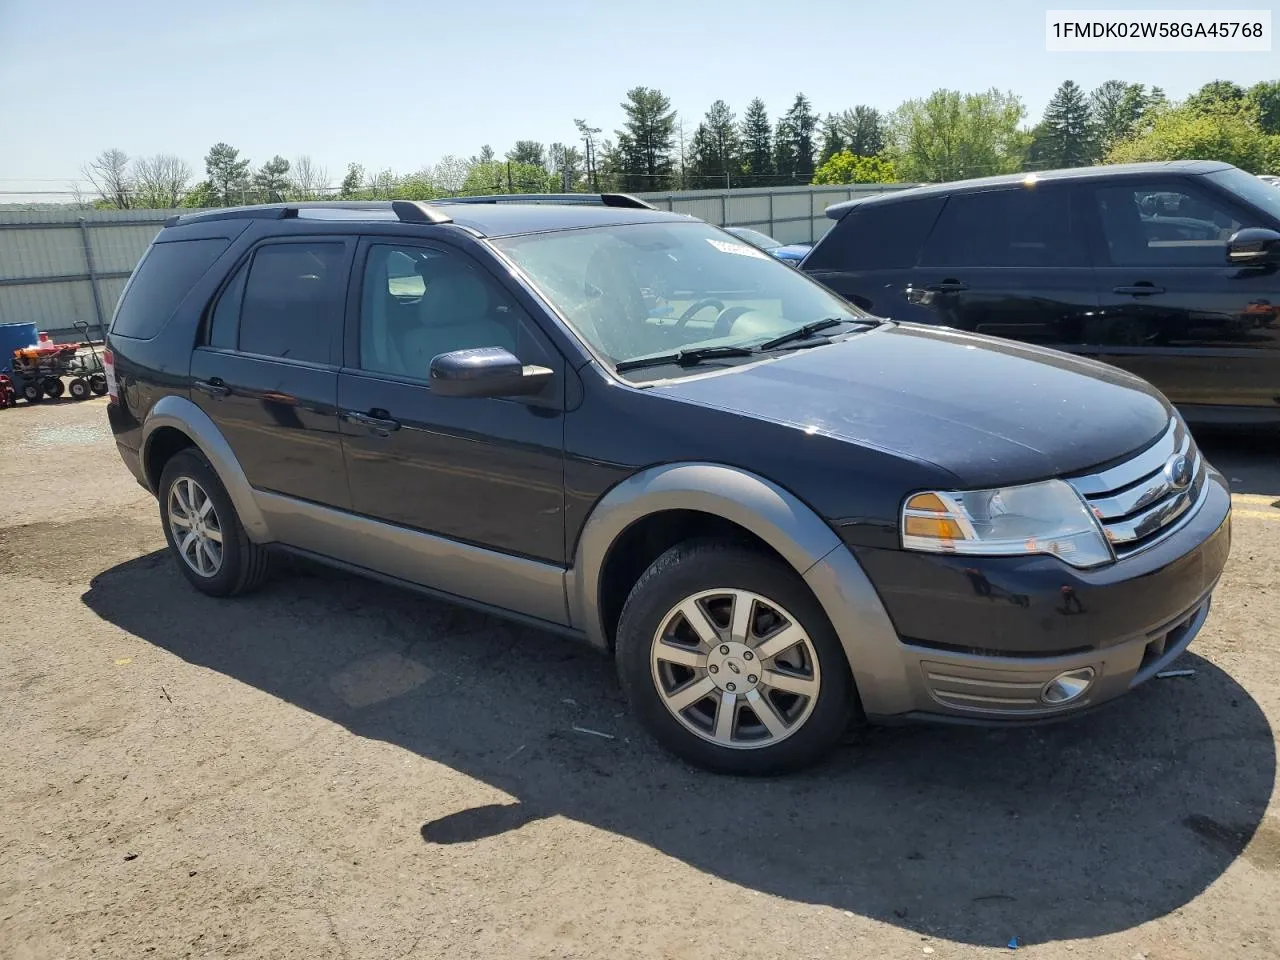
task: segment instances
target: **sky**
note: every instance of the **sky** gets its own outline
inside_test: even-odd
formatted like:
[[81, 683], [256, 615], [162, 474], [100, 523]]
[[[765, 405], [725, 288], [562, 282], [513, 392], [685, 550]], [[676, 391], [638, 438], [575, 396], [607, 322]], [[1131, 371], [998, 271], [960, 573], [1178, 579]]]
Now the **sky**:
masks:
[[[802, 90], [821, 114], [864, 103], [885, 110], [938, 88], [1011, 90], [1022, 96], [1032, 125], [1061, 81], [1071, 79], [1088, 89], [1109, 78], [1160, 86], [1175, 100], [1215, 78], [1246, 85], [1280, 77], [1280, 48], [1269, 53], [1050, 53], [1045, 51], [1045, 9], [1071, 7], [1069, 0], [1040, 4], [1023, 0], [789, 0], [597, 0], [442, 2], [435, 0], [229, 0], [198, 4], [176, 0], [0, 0], [0, 203], [38, 190], [66, 191], [86, 162], [105, 148], [118, 147], [132, 156], [174, 152], [203, 174], [203, 157], [215, 141], [229, 142], [256, 165], [278, 153], [290, 159], [307, 153], [339, 181], [349, 162], [405, 173], [433, 164], [444, 155], [472, 156], [487, 142], [501, 156], [516, 139], [573, 142], [575, 118], [585, 118], [610, 136], [623, 120], [620, 104], [627, 89], [639, 85], [661, 88], [691, 128], [715, 99], [724, 98], [738, 114], [758, 95], [775, 118]], [[1197, 3], [1084, 0], [1076, 8], [1269, 8], [1280, 29], [1275, 0], [1201, 0]]]

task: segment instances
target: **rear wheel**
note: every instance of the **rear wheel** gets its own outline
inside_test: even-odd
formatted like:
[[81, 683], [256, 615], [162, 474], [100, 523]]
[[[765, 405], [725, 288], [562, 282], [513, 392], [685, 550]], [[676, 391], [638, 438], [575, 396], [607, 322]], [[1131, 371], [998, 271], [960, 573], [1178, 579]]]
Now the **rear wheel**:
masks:
[[624, 607], [617, 631], [618, 668], [622, 686], [638, 717], [660, 743], [683, 758], [708, 769], [736, 774], [770, 774], [806, 766], [834, 747], [858, 713], [852, 678], [837, 636], [803, 580], [787, 564], [742, 546], [716, 540], [681, 544], [661, 555], [638, 581]]
[[62, 396], [65, 391], [65, 386], [63, 382], [59, 377], [49, 376], [42, 379], [40, 385], [44, 393], [51, 398], [58, 398]]
[[40, 383], [32, 381], [26, 381], [22, 388], [22, 397], [29, 403], [33, 404], [42, 402], [44, 398], [44, 392]]
[[213, 469], [201, 455], [191, 449], [174, 454], [165, 466], [159, 486], [160, 514], [168, 544], [182, 572], [197, 589], [212, 596], [229, 596], [250, 591], [260, 585], [269, 573], [272, 556], [268, 548], [254, 543], [248, 537], [224, 487]]
[[94, 395], [99, 396], [105, 395], [108, 391], [108, 383], [104, 373], [93, 373], [88, 379], [89, 387]]
[[68, 387], [68, 391], [72, 399], [79, 400], [83, 400], [90, 396], [90, 390], [88, 381], [79, 377], [70, 380]]

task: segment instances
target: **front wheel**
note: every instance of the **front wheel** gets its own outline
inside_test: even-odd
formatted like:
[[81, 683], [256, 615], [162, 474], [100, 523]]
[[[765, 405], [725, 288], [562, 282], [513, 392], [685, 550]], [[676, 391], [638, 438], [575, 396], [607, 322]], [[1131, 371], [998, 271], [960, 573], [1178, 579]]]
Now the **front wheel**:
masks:
[[851, 674], [836, 633], [802, 579], [787, 564], [743, 546], [721, 541], [695, 541], [676, 546], [657, 559], [636, 584], [626, 602], [617, 631], [618, 668], [622, 687], [640, 720], [660, 743], [689, 762], [714, 771], [739, 774], [772, 774], [805, 766], [832, 749], [859, 713]]
[[65, 386], [61, 378], [53, 376], [48, 376], [43, 379], [40, 384], [44, 392], [48, 397], [56, 399], [61, 397], [65, 391]]

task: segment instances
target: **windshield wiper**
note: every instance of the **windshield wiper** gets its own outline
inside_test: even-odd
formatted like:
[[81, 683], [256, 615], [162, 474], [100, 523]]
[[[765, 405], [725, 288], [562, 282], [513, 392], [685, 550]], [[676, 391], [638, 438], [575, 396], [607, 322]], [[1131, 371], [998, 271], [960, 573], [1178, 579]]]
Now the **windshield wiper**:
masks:
[[727, 357], [743, 357], [753, 355], [756, 351], [748, 347], [725, 345], [717, 345], [676, 351], [672, 353], [621, 361], [614, 365], [617, 372], [635, 369], [672, 364], [684, 367], [695, 365], [707, 359]]
[[831, 317], [813, 321], [793, 330], [759, 344], [758, 349], [763, 351], [772, 349], [795, 341], [807, 339], [820, 331], [849, 322], [860, 322], [850, 319]]

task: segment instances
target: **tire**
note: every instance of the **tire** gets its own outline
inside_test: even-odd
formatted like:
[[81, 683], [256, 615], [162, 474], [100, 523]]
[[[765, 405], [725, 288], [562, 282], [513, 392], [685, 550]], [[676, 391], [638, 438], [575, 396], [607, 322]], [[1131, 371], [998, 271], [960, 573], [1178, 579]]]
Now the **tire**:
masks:
[[[270, 573], [273, 558], [269, 548], [254, 543], [248, 538], [225, 488], [208, 462], [196, 450], [188, 449], [175, 454], [164, 467], [159, 484], [159, 509], [166, 540], [180, 570], [197, 589], [211, 596], [224, 597], [246, 593], [258, 587]], [[213, 504], [196, 525], [197, 539], [205, 544], [190, 543], [184, 556], [185, 532], [182, 540], [177, 539], [180, 531], [191, 531], [191, 516], [202, 508], [205, 498]], [[212, 562], [215, 533], [218, 538], [216, 563]], [[191, 512], [183, 508], [184, 503], [192, 507]]]
[[107, 394], [109, 388], [105, 374], [101, 373], [92, 373], [88, 379], [89, 387], [92, 393], [96, 396], [102, 396]]
[[24, 383], [21, 391], [23, 398], [30, 404], [34, 404], [41, 403], [44, 399], [44, 392], [40, 383], [33, 381], [28, 381]]
[[[617, 630], [617, 667], [622, 688], [640, 721], [661, 745], [694, 765], [717, 772], [744, 775], [771, 775], [807, 766], [826, 754], [862, 717], [852, 677], [839, 640], [819, 603], [795, 570], [777, 559], [727, 541], [700, 540], [676, 545], [657, 559], [635, 584], [624, 606]], [[732, 612], [745, 598], [754, 616], [745, 633], [733, 637]], [[714, 641], [694, 647], [697, 635], [681, 607], [705, 614], [701, 633]], [[679, 696], [696, 698], [681, 707]], [[772, 707], [768, 724], [761, 718]]]
[[68, 391], [71, 398], [77, 401], [87, 399], [90, 395], [90, 390], [88, 381], [79, 377], [70, 380], [68, 384]]
[[59, 377], [50, 376], [43, 378], [40, 382], [40, 386], [45, 394], [49, 397], [56, 399], [61, 397], [65, 391], [65, 385]]

